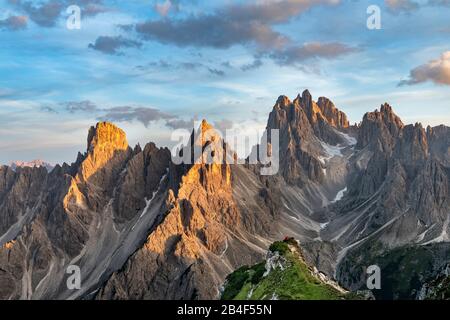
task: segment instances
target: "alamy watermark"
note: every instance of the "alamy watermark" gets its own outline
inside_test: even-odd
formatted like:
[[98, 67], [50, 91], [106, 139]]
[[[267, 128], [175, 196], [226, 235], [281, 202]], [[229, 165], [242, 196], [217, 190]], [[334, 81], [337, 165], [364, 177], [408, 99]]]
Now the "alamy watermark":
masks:
[[81, 29], [81, 9], [79, 6], [75, 5], [71, 5], [66, 9], [66, 13], [69, 15], [66, 21], [66, 25], [67, 29], [72, 30], [77, 30]]
[[66, 281], [66, 285], [69, 290], [80, 290], [81, 288], [81, 270], [79, 266], [75, 265], [69, 265], [66, 270], [66, 273], [70, 275]]
[[377, 265], [372, 265], [367, 268], [366, 273], [369, 275], [366, 282], [366, 285], [369, 290], [375, 290], [373, 289], [380, 290], [381, 288], [381, 270], [379, 266]]
[[370, 5], [367, 9], [367, 14], [369, 15], [367, 19], [366, 25], [369, 30], [380, 30], [381, 28], [381, 10], [379, 6], [375, 5]]
[[184, 129], [178, 129], [172, 132], [171, 137], [171, 141], [178, 143], [172, 148], [172, 161], [176, 164], [227, 164], [231, 165], [244, 164], [257, 164], [261, 165], [260, 171], [261, 175], [274, 175], [278, 173], [279, 167], [279, 129], [264, 130], [252, 129], [248, 127], [242, 128], [227, 129], [224, 133], [217, 129], [210, 127], [204, 127], [202, 123], [196, 122], [193, 127], [202, 129], [194, 132]]

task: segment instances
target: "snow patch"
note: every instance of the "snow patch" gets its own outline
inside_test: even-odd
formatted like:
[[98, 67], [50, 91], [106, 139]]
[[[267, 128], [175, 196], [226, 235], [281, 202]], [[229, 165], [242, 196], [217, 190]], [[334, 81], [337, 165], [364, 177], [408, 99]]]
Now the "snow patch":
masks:
[[153, 193], [152, 198], [149, 200], [147, 200], [147, 198], [144, 199], [146, 203], [146, 205], [141, 215], [140, 216], [141, 219], [147, 212], [150, 206], [155, 195], [155, 193]]
[[428, 229], [426, 230], [419, 235], [418, 236], [415, 242], [418, 243], [422, 242], [424, 239], [426, 235], [429, 230]]
[[319, 156], [318, 159], [322, 164], [325, 164], [326, 160], [330, 159], [329, 158], [321, 156]]
[[339, 146], [334, 146], [326, 143], [322, 141], [320, 141], [321, 144], [328, 156], [322, 158], [328, 160], [336, 156], [342, 157], [343, 156], [342, 151], [345, 147]]
[[326, 228], [328, 226], [329, 222], [325, 222], [327, 223], [321, 223], [320, 226], [321, 231], [322, 230]]
[[342, 136], [343, 136], [346, 141], [347, 141], [348, 145], [352, 146], [357, 144], [357, 139], [345, 133], [341, 132], [338, 133]]
[[335, 198], [331, 203], [335, 203], [341, 200], [343, 197], [345, 193], [346, 191], [347, 193], [347, 187], [343, 188], [345, 189], [340, 190], [337, 194]]
[[320, 141], [320, 143], [326, 154], [327, 155], [322, 155], [318, 157], [318, 160], [323, 164], [335, 157], [342, 157], [344, 156], [342, 152], [342, 150], [346, 149], [347, 147], [356, 145], [357, 143], [357, 139], [345, 133], [336, 130], [337, 133], [343, 137], [346, 141], [343, 145], [339, 144], [335, 146], [327, 143], [323, 141]]
[[140, 216], [136, 223], [133, 226], [131, 230], [134, 230], [137, 225], [139, 222], [147, 213], [148, 212], [152, 202], [160, 190], [161, 189], [161, 185], [164, 179], [167, 177], [168, 173], [168, 169], [166, 169], [166, 173], [162, 176], [159, 182], [158, 187], [152, 194], [152, 195], [151, 199], [149, 199], [145, 198], [146, 206]]

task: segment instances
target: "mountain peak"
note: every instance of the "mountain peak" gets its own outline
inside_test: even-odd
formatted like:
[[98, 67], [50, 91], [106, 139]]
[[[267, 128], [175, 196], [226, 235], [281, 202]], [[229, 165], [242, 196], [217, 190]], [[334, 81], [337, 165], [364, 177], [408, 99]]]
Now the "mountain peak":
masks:
[[393, 108], [387, 103], [383, 103], [385, 104], [381, 105], [380, 112], [383, 113], [391, 113], [393, 112]]
[[350, 124], [347, 117], [345, 113], [341, 111], [336, 107], [332, 101], [325, 97], [319, 97], [317, 104], [318, 105], [322, 115], [332, 126], [340, 128], [349, 128]]
[[400, 128], [404, 127], [404, 125], [400, 118], [401, 117], [398, 117], [394, 111], [393, 107], [387, 103], [384, 103], [380, 108], [380, 113], [382, 113], [385, 117], [385, 119], [391, 122], [395, 123], [396, 126]]
[[380, 108], [379, 111], [377, 108], [375, 111], [366, 113], [363, 118], [363, 122], [368, 121], [382, 122], [386, 125], [389, 126], [394, 125], [399, 129], [404, 127], [404, 125], [400, 118], [397, 116], [392, 107], [388, 103], [384, 103]]
[[112, 165], [111, 161], [118, 157], [123, 158], [122, 154], [126, 154], [129, 148], [125, 132], [113, 124], [108, 122], [98, 122], [94, 128], [94, 126], [89, 129], [88, 138], [87, 154], [81, 165], [80, 179], [85, 181], [94, 174], [106, 166]]
[[392, 107], [389, 104], [385, 103], [381, 106], [379, 111], [369, 112], [365, 114], [362, 123], [361, 122], [357, 148], [361, 149], [367, 145], [378, 140], [382, 141], [381, 145], [389, 151], [393, 146], [394, 140], [398, 136], [404, 125], [400, 118], [395, 114]]
[[309, 90], [307, 89], [305, 89], [302, 94], [302, 99], [308, 99], [306, 100], [312, 99], [312, 96]]
[[125, 132], [112, 123], [106, 122], [98, 122], [95, 127], [93, 126], [90, 128], [88, 136], [88, 151], [91, 151], [97, 147], [102, 146], [108, 145], [108, 146], [118, 150], [126, 150], [128, 147], [128, 143]]
[[209, 123], [208, 123], [206, 119], [203, 119], [201, 123], [200, 130], [201, 128], [202, 133], [204, 133], [208, 131], [208, 130], [212, 130], [215, 128]]
[[282, 95], [277, 99], [276, 104], [277, 105], [282, 108], [290, 105], [291, 103], [290, 99], [286, 96], [284, 95]]
[[322, 119], [332, 126], [338, 128], [349, 128], [349, 122], [345, 113], [336, 108], [332, 101], [327, 98], [323, 97], [319, 97], [318, 102], [313, 101], [310, 91], [307, 89], [303, 91], [302, 96], [298, 95], [295, 101], [306, 110], [308, 117], [313, 125], [320, 119]]

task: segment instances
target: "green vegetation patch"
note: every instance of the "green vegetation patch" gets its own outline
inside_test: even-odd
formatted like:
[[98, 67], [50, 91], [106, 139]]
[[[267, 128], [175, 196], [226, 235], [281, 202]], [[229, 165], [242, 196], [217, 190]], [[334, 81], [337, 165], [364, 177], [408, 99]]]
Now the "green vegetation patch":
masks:
[[272, 252], [277, 252], [286, 259], [285, 269], [278, 267], [273, 270], [265, 277], [262, 276], [265, 272], [265, 263], [260, 263], [251, 267], [244, 267], [237, 270], [228, 276], [222, 296], [222, 300], [266, 300], [270, 299], [291, 300], [333, 300], [346, 298], [339, 291], [312, 275], [306, 264], [300, 258], [296, 250], [291, 251], [290, 244], [298, 248], [296, 242], [291, 244], [287, 241], [285, 242], [276, 242], [271, 245], [269, 249]]

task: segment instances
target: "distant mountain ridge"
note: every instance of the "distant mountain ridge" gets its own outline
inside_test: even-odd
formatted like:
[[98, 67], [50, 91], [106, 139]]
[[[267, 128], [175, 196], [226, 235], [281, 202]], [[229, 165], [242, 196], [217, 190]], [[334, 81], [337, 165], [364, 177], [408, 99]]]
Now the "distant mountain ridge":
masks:
[[[260, 176], [260, 164], [242, 164], [173, 163], [170, 150], [149, 143], [144, 147], [130, 147], [124, 131], [110, 123], [102, 122], [89, 129], [86, 152], [79, 154], [74, 163], [59, 165], [49, 172], [41, 166], [26, 166], [19, 170], [0, 165], [0, 299], [217, 299], [226, 277], [240, 267], [263, 262], [269, 244], [288, 236], [299, 240], [304, 261], [349, 291], [364, 290], [366, 263], [381, 264], [392, 276], [399, 272], [392, 261], [419, 251], [430, 267], [426, 275], [416, 274], [413, 258], [402, 261], [402, 267], [412, 271], [408, 278], [383, 277], [392, 282], [382, 284], [396, 292], [388, 297], [416, 297], [424, 285], [433, 281], [450, 261], [448, 256], [450, 219], [450, 128], [445, 126], [423, 128], [420, 124], [405, 125], [388, 104], [383, 104], [380, 109], [366, 114], [360, 124], [351, 127], [345, 115], [327, 98], [314, 99], [306, 89], [292, 101], [284, 96], [279, 96], [268, 118], [267, 129], [279, 129], [280, 172], [272, 176]], [[206, 151], [211, 144], [226, 145], [218, 134], [204, 134], [215, 129], [204, 120], [200, 127], [193, 130], [188, 144]], [[82, 272], [82, 290], [69, 290], [66, 285], [68, 265], [78, 265]], [[190, 152], [188, 147], [179, 152]], [[221, 150], [215, 156], [222, 157]]]
[[18, 168], [31, 167], [31, 168], [35, 167], [40, 168], [38, 167], [43, 167], [50, 171], [55, 167], [51, 164], [42, 160], [36, 159], [37, 160], [29, 161], [30, 162], [24, 161], [14, 161], [9, 164], [10, 167], [14, 170], [15, 170]]

